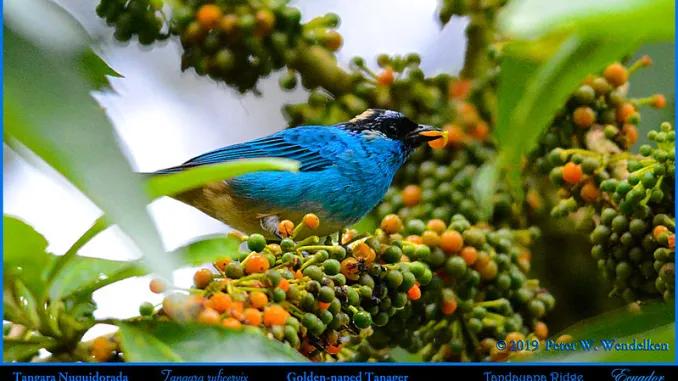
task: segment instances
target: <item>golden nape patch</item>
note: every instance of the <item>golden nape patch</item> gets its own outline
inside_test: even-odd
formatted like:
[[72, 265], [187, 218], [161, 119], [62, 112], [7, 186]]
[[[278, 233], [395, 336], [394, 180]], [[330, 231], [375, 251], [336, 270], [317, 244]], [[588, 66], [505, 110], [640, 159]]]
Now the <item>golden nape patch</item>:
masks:
[[369, 119], [375, 115], [376, 111], [376, 110], [371, 109], [367, 109], [367, 110], [351, 119], [350, 122], [354, 123], [365, 120]]

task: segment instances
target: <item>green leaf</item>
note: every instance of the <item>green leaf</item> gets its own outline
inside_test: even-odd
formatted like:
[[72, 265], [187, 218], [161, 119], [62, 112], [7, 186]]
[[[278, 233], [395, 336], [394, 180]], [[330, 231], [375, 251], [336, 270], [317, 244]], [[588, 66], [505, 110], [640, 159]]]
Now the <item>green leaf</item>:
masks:
[[575, 342], [582, 340], [594, 340], [594, 345], [600, 345], [600, 340], [614, 339], [619, 343], [627, 343], [635, 339], [639, 342], [646, 338], [650, 339], [655, 343], [669, 343], [669, 351], [609, 351], [601, 350], [595, 353], [579, 350], [566, 353], [553, 351], [549, 352], [540, 351], [534, 356], [526, 358], [527, 361], [561, 361], [576, 362], [585, 361], [589, 362], [606, 361], [673, 361], [675, 352], [674, 345], [674, 332], [675, 328], [674, 319], [674, 305], [656, 302], [642, 306], [641, 311], [630, 311], [626, 308], [605, 313], [589, 319], [584, 320], [552, 337], [556, 338], [564, 334], [572, 336]]
[[172, 322], [143, 322], [127, 322], [120, 324], [120, 333], [121, 344], [126, 361], [139, 362], [177, 362], [181, 361], [196, 362], [258, 362], [307, 361], [307, 359], [289, 346], [268, 338], [256, 329], [237, 331], [215, 326], [208, 326], [193, 324], [180, 324]]
[[76, 256], [61, 270], [52, 282], [49, 293], [52, 300], [64, 299], [74, 294], [81, 296], [88, 296], [98, 289], [115, 282], [131, 277], [144, 275], [146, 271], [138, 262], [118, 261], [87, 257], [80, 256]]
[[228, 257], [235, 259], [239, 258], [239, 248], [241, 243], [238, 238], [228, 235], [220, 235], [212, 237], [208, 237], [189, 244], [176, 250], [175, 254], [181, 255], [185, 263], [192, 265], [198, 265], [213, 262], [221, 258]]
[[3, 361], [8, 362], [25, 362], [31, 360], [34, 356], [38, 355], [38, 351], [43, 348], [48, 350], [56, 344], [55, 340], [45, 337], [35, 337], [30, 339], [20, 340], [22, 339], [4, 338], [3, 341]]
[[90, 95], [90, 87], [77, 68], [77, 57], [45, 50], [41, 51], [35, 44], [5, 27], [4, 46], [5, 81], [4, 86], [4, 124], [7, 143], [22, 153], [26, 147], [67, 178], [101, 208], [112, 223], [116, 223], [132, 240], [144, 255], [145, 263], [153, 270], [167, 277], [180, 264], [174, 259], [166, 256], [154, 225], [146, 211], [148, 201], [142, 181], [132, 170], [118, 146], [118, 141], [108, 120]]
[[115, 71], [102, 59], [89, 48], [82, 53], [78, 59], [82, 74], [89, 82], [92, 87], [100, 90], [110, 88], [110, 84], [107, 76], [118, 77], [123, 77]]
[[585, 36], [605, 39], [613, 35], [622, 42], [627, 38], [634, 39], [643, 39], [649, 41], [672, 40], [675, 34], [674, 5], [673, 0], [592, 0], [515, 0], [508, 3], [500, 14], [498, 22], [499, 27], [508, 37], [520, 39], [537, 39], [552, 34], [567, 34], [573, 32], [581, 33]]
[[4, 280], [5, 288], [19, 280], [28, 288], [35, 298], [43, 295], [47, 286], [47, 275], [53, 264], [54, 257], [46, 252], [47, 244], [46, 239], [29, 225], [18, 219], [10, 216], [3, 216], [3, 268], [5, 273]]
[[221, 181], [251, 172], [258, 171], [269, 171], [273, 170], [292, 171], [298, 171], [299, 167], [299, 163], [293, 160], [277, 158], [267, 158], [263, 159], [242, 159], [197, 167], [172, 174], [154, 175], [148, 179], [147, 187], [149, 195], [153, 198], [157, 198], [163, 196], [171, 196], [188, 190], [193, 189], [210, 182]]
[[[498, 166], [503, 169], [507, 169], [509, 178], [515, 180], [520, 172], [522, 160], [525, 154], [534, 148], [542, 132], [549, 124], [558, 110], [588, 73], [597, 72], [616, 59], [633, 50], [638, 46], [638, 41], [627, 41], [623, 43], [611, 43], [607, 41], [591, 40], [584, 40], [576, 36], [571, 36], [560, 44], [555, 53], [544, 62], [538, 62], [537, 58], [528, 56], [519, 43], [508, 49], [502, 61], [498, 93], [499, 105], [497, 127], [495, 132], [496, 140], [499, 144]], [[520, 184], [511, 184], [515, 187]]]

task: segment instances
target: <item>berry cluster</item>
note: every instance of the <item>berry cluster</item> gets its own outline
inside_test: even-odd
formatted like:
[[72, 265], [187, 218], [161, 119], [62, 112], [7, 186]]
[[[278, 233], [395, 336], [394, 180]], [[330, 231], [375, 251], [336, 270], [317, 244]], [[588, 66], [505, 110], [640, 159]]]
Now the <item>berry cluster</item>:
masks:
[[97, 15], [105, 20], [109, 26], [114, 26], [115, 30], [114, 37], [120, 41], [129, 41], [133, 36], [137, 36], [141, 44], [148, 45], [158, 40], [165, 40], [169, 35], [163, 28], [166, 24], [163, 9], [163, 0], [101, 0], [96, 9]]
[[[155, 279], [150, 282], [151, 292], [167, 293], [160, 307], [145, 303], [140, 306], [140, 315], [150, 319], [168, 319], [182, 322], [191, 321], [233, 329], [249, 326], [260, 330], [270, 337], [286, 343], [313, 360], [366, 360], [380, 355], [388, 344], [400, 345], [414, 352], [421, 352], [429, 359], [440, 361], [490, 358], [498, 360], [506, 358], [478, 350], [479, 342], [489, 338], [499, 339], [509, 335], [527, 335], [535, 331], [542, 340], [546, 335], [546, 327], [540, 320], [554, 305], [554, 298], [534, 280], [528, 280], [525, 275], [530, 265], [530, 255], [525, 245], [533, 238], [534, 232], [493, 231], [483, 226], [473, 226], [462, 216], [453, 217], [449, 226], [441, 220], [403, 222], [395, 214], [385, 217], [373, 235], [366, 235], [347, 229], [338, 242], [321, 242], [320, 238], [312, 235], [299, 241], [294, 237], [304, 231], [314, 231], [320, 223], [316, 215], [307, 215], [300, 224], [286, 232], [291, 236], [276, 242], [267, 242], [259, 233], [241, 237], [248, 249], [239, 255], [218, 260], [210, 267], [194, 272], [194, 287], [187, 291], [171, 290], [163, 280]], [[91, 347], [95, 359], [108, 359], [116, 353], [115, 338], [100, 338], [100, 343]], [[432, 347], [439, 356], [431, 355]]]
[[552, 167], [548, 154], [555, 148], [568, 149], [584, 149], [599, 153], [612, 154], [627, 151], [638, 139], [637, 125], [640, 121], [639, 106], [650, 105], [657, 108], [665, 107], [667, 100], [660, 94], [641, 99], [629, 99], [627, 95], [629, 87], [628, 80], [631, 74], [638, 69], [651, 64], [651, 59], [646, 55], [627, 67], [619, 63], [610, 64], [600, 76], [591, 75], [586, 79], [558, 113], [553, 123], [542, 136], [538, 148], [532, 153], [536, 168], [546, 174]]
[[[199, 75], [208, 75], [213, 79], [223, 81], [243, 92], [253, 89], [259, 78], [264, 77], [287, 64], [294, 59], [293, 54], [299, 54], [296, 49], [303, 44], [320, 45], [332, 51], [337, 50], [342, 44], [341, 36], [333, 30], [339, 23], [338, 15], [330, 14], [316, 18], [304, 25], [300, 25], [301, 13], [297, 8], [287, 6], [287, 1], [266, 0], [257, 2], [247, 1], [226, 1], [186, 0], [181, 2], [183, 6], [175, 8], [171, 31], [179, 36], [184, 50], [182, 57], [182, 69], [193, 68]], [[283, 82], [285, 87], [293, 87], [297, 78], [290, 73]]]
[[[331, 124], [346, 120], [368, 108], [383, 108], [399, 110], [409, 117], [419, 122], [441, 126], [450, 120], [455, 114], [455, 110], [448, 102], [448, 93], [452, 91], [452, 77], [446, 74], [442, 74], [426, 79], [420, 67], [420, 58], [416, 53], [403, 56], [395, 56], [381, 55], [376, 59], [381, 71], [375, 72], [367, 67], [363, 58], [356, 57], [351, 60], [350, 69], [351, 82], [349, 91], [342, 95], [338, 94], [329, 95], [319, 89], [312, 91], [306, 103], [287, 105], [284, 110], [291, 125], [306, 124]], [[468, 87], [464, 89], [455, 89], [455, 91], [468, 91]]]
[[425, 361], [505, 360], [509, 352], [496, 350], [496, 340], [512, 338], [525, 338], [543, 340], [548, 336], [547, 326], [540, 320], [554, 307], [555, 299], [534, 280], [526, 279], [530, 266], [530, 252], [527, 247], [538, 233], [534, 230], [515, 231], [507, 229], [495, 230], [483, 225], [473, 225], [461, 215], [454, 215], [448, 224], [438, 218], [429, 221], [413, 220], [403, 224], [397, 215], [388, 215], [381, 221], [381, 232], [389, 237], [393, 246], [400, 248], [410, 269], [422, 284], [421, 296], [395, 314], [384, 327], [375, 327], [373, 336], [357, 347], [353, 360], [382, 359], [389, 348], [399, 346], [409, 351], [420, 353]]
[[669, 123], [663, 123], [659, 131], [651, 131], [647, 137], [655, 142], [655, 146], [647, 145], [640, 146], [640, 156], [627, 152], [603, 153], [582, 149], [553, 149], [546, 158], [551, 166], [550, 180], [560, 187], [561, 200], [552, 210], [553, 216], [564, 216], [580, 210], [584, 211], [583, 218], [595, 221], [595, 227], [589, 236], [593, 245], [591, 252], [603, 274], [615, 284], [612, 294], [620, 294], [628, 301], [634, 301], [639, 298], [660, 295], [667, 301], [673, 299], [674, 243], [674, 227], [675, 132]]

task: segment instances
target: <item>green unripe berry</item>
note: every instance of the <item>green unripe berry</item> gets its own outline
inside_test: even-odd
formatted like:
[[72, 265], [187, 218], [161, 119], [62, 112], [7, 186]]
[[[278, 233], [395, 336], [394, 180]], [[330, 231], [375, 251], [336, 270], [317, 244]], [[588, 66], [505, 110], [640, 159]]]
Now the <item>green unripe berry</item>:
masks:
[[463, 258], [456, 256], [451, 256], [447, 261], [445, 265], [445, 270], [446, 268], [447, 273], [456, 278], [459, 278], [466, 272], [467, 266]]
[[323, 264], [323, 271], [328, 275], [335, 275], [339, 273], [341, 264], [338, 260], [332, 259], [327, 259]]
[[145, 302], [141, 304], [139, 308], [139, 312], [141, 316], [151, 316], [153, 313], [155, 308], [154, 307], [152, 303], [148, 302]]
[[330, 302], [334, 300], [335, 295], [334, 291], [335, 290], [330, 287], [325, 286], [321, 287], [318, 293], [318, 299], [322, 302]]
[[321, 281], [324, 275], [323, 271], [317, 266], [315, 265], [309, 265], [309, 266], [305, 268], [302, 272], [304, 276], [307, 276], [313, 280], [320, 281]]
[[370, 314], [365, 311], [358, 311], [360, 312], [356, 312], [353, 316], [353, 323], [357, 328], [362, 329], [369, 327], [372, 323], [372, 318]]
[[247, 245], [250, 251], [261, 252], [266, 246], [266, 241], [262, 234], [253, 234], [248, 237], [247, 241]]
[[388, 271], [385, 279], [387, 284], [389, 288], [394, 289], [396, 289], [402, 284], [403, 280], [403, 276], [401, 272], [397, 270], [391, 270], [393, 271]]

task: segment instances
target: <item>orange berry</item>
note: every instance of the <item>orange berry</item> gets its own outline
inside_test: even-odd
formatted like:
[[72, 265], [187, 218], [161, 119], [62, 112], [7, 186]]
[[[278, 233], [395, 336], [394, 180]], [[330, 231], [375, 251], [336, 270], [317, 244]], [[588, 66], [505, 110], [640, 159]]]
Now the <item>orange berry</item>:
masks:
[[650, 66], [653, 62], [651, 57], [647, 55], [643, 55], [639, 60], [642, 66]]
[[328, 345], [325, 349], [327, 353], [333, 355], [339, 353], [341, 350], [341, 345]]
[[424, 245], [426, 245], [430, 247], [435, 247], [439, 245], [441, 240], [440, 236], [435, 232], [431, 230], [427, 230], [422, 233], [421, 237]]
[[657, 225], [653, 230], [653, 236], [656, 240], [663, 234], [668, 232], [669, 231], [667, 227], [663, 225]]
[[278, 232], [281, 237], [286, 238], [291, 236], [294, 230], [294, 224], [292, 221], [288, 220], [282, 220], [278, 225]]
[[401, 219], [397, 215], [393, 214], [389, 214], [382, 219], [380, 226], [381, 229], [388, 234], [394, 234], [399, 232], [402, 230], [403, 226]]
[[427, 229], [435, 232], [439, 234], [441, 234], [445, 231], [446, 227], [446, 225], [444, 221], [440, 219], [432, 219], [427, 222]]
[[486, 140], [489, 135], [489, 131], [490, 133], [489, 127], [487, 123], [483, 121], [479, 121], [479, 122], [475, 124], [475, 125], [471, 131], [471, 135], [477, 139], [477, 140], [482, 141]]
[[344, 259], [341, 263], [341, 272], [347, 279], [352, 280], [358, 280], [360, 272], [359, 264], [357, 258], [349, 257]]
[[363, 242], [361, 242], [354, 247], [352, 251], [354, 258], [364, 261], [366, 264], [370, 264], [374, 261], [376, 257], [376, 253], [370, 246]]
[[540, 321], [539, 321], [535, 324], [534, 331], [535, 334], [539, 340], [545, 340], [548, 336], [548, 326], [544, 323]]
[[572, 162], [568, 162], [562, 169], [562, 176], [564, 181], [571, 184], [576, 184], [581, 180], [583, 176], [583, 172], [580, 165], [576, 164]]
[[423, 241], [421, 237], [416, 235], [410, 235], [406, 237], [406, 241], [416, 244], [423, 244]]
[[460, 79], [455, 81], [450, 82], [448, 89], [448, 94], [449, 98], [454, 99], [465, 99], [470, 93], [472, 85], [472, 82], [469, 80]]
[[477, 251], [474, 247], [470, 246], [469, 246], [462, 248], [460, 255], [463, 258], [467, 265], [471, 266], [475, 263], [478, 257], [478, 255]]
[[255, 32], [257, 36], [265, 36], [270, 34], [275, 24], [275, 15], [270, 10], [266, 9], [261, 9], [255, 13], [256, 28], [256, 32]]
[[576, 108], [572, 115], [573, 121], [577, 126], [583, 128], [587, 128], [591, 126], [595, 122], [596, 116], [594, 110], [589, 107], [585, 106], [581, 106]]
[[496, 278], [498, 271], [498, 267], [495, 261], [490, 260], [483, 265], [478, 265], [476, 268], [480, 275], [482, 280], [491, 280]]
[[625, 123], [628, 118], [636, 112], [635, 108], [631, 103], [625, 102], [616, 109], [616, 117], [617, 121], [621, 123]]
[[557, 344], [570, 343], [574, 340], [572, 336], [568, 334], [566, 334], [559, 336], [556, 340], [556, 342]]
[[303, 278], [303, 274], [301, 270], [299, 270], [301, 269], [297, 270], [294, 274], [295, 279], [299, 279]]
[[414, 284], [407, 292], [407, 295], [409, 299], [414, 301], [418, 300], [421, 296], [421, 291], [418, 284]]
[[404, 205], [409, 207], [417, 205], [421, 201], [422, 193], [421, 188], [417, 185], [408, 185], [402, 190], [401, 194]]
[[631, 124], [625, 124], [622, 129], [622, 132], [624, 136], [625, 136], [628, 143], [628, 147], [636, 143], [638, 139], [638, 132], [636, 126], [635, 126]]
[[208, 269], [203, 268], [199, 270], [195, 273], [193, 278], [196, 288], [203, 289], [209, 285], [213, 278], [213, 273]]
[[464, 243], [462, 235], [459, 232], [452, 230], [446, 231], [440, 236], [440, 247], [443, 251], [447, 253], [451, 253], [456, 252], [462, 249]]
[[262, 314], [259, 310], [252, 308], [246, 308], [243, 313], [244, 318], [244, 322], [249, 325], [256, 326], [260, 325], [262, 322]]
[[220, 313], [215, 310], [210, 308], [206, 308], [198, 314], [198, 322], [211, 325], [218, 324], [220, 320]]
[[232, 317], [230, 317], [223, 320], [222, 325], [227, 328], [232, 329], [237, 329], [241, 328], [242, 325], [240, 321]]
[[262, 273], [268, 270], [270, 265], [268, 259], [263, 255], [256, 253], [254, 253], [249, 256], [245, 262], [245, 271], [247, 274]]
[[98, 337], [92, 342], [90, 350], [92, 355], [96, 361], [101, 362], [105, 362], [109, 360], [113, 357], [113, 353], [116, 347], [114, 343], [110, 339], [106, 337]]
[[214, 4], [205, 4], [199, 8], [196, 14], [196, 18], [200, 26], [204, 29], [211, 29], [217, 26], [219, 22], [223, 15], [223, 13], [220, 7]]
[[206, 305], [220, 313], [223, 313], [230, 309], [232, 302], [231, 296], [222, 292], [217, 292], [211, 296]]
[[264, 310], [263, 319], [264, 324], [268, 327], [275, 325], [284, 325], [287, 321], [289, 317], [289, 312], [282, 307], [278, 305], [271, 305]]
[[458, 115], [460, 119], [460, 123], [463, 125], [469, 126], [477, 123], [480, 119], [477, 109], [474, 105], [468, 102], [463, 102], [457, 106]]
[[332, 51], [336, 51], [342, 46], [343, 42], [343, 37], [338, 32], [334, 31], [328, 31], [323, 40], [323, 44], [328, 50]]
[[377, 83], [384, 86], [390, 86], [393, 82], [395, 77], [393, 69], [391, 67], [387, 67], [383, 69], [383, 70], [377, 77]]
[[629, 76], [628, 71], [624, 66], [619, 63], [613, 63], [604, 70], [603, 75], [607, 81], [611, 84], [616, 87], [620, 86], [627, 82]]
[[231, 303], [231, 308], [230, 306], [229, 314], [233, 317], [239, 320], [243, 320], [244, 304], [243, 302], [239, 301], [235, 301]]
[[674, 249], [675, 247], [675, 236], [674, 234], [670, 234], [668, 238], [668, 248], [670, 249]]
[[266, 293], [259, 291], [252, 291], [249, 296], [250, 304], [252, 307], [260, 309], [267, 305], [268, 303], [268, 298], [266, 294]]
[[444, 126], [444, 128], [447, 132], [448, 138], [448, 146], [456, 146], [461, 145], [465, 141], [466, 137], [463, 129], [456, 125], [451, 123]]
[[150, 281], [149, 287], [151, 291], [152, 292], [157, 294], [162, 293], [166, 291], [167, 287], [166, 283], [162, 280], [157, 278], [155, 278]]
[[580, 193], [580, 197], [587, 202], [591, 203], [597, 200], [599, 196], [600, 192], [596, 186], [593, 182], [588, 182], [581, 188]]
[[224, 16], [220, 20], [219, 24], [219, 28], [228, 35], [229, 34], [233, 33], [236, 29], [238, 25], [238, 18], [236, 15], [232, 14], [228, 14]]
[[331, 304], [332, 303], [323, 302], [319, 301], [318, 304], [319, 309], [322, 310], [326, 310]]
[[651, 105], [656, 108], [664, 108], [666, 105], [666, 100], [663, 94], [657, 94], [652, 97]]
[[226, 268], [227, 265], [232, 261], [231, 258], [227, 257], [219, 259], [214, 263], [215, 268], [217, 268], [220, 272], [224, 272]]
[[525, 340], [525, 336], [521, 333], [516, 331], [506, 334], [505, 341], [507, 343], [523, 341]]
[[320, 224], [320, 220], [317, 215], [313, 214], [314, 213], [305, 214], [302, 220], [303, 224], [310, 229], [317, 229]]
[[278, 287], [281, 289], [286, 292], [288, 291], [289, 287], [289, 282], [287, 279], [283, 278], [279, 281]]
[[457, 309], [458, 304], [455, 298], [452, 298], [447, 300], [443, 300], [442, 307], [441, 309], [443, 314], [447, 316], [452, 315]]

